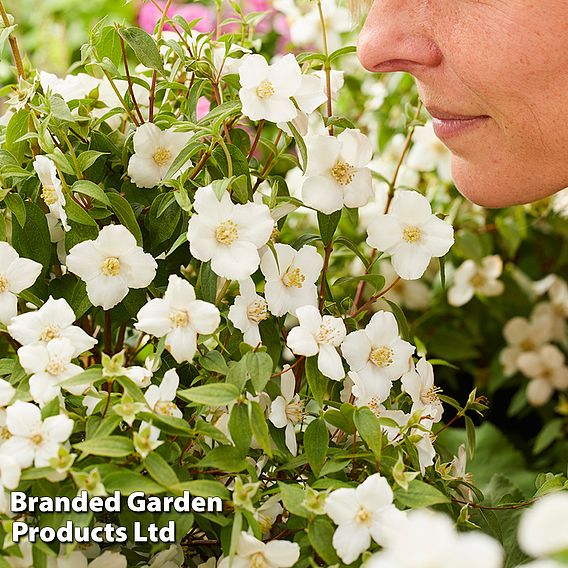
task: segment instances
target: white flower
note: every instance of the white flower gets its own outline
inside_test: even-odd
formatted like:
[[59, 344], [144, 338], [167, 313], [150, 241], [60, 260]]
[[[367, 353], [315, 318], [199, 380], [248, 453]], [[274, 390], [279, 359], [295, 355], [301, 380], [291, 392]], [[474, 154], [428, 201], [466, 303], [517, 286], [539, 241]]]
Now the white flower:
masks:
[[393, 493], [386, 479], [376, 472], [371, 475], [356, 488], [344, 488], [336, 489], [327, 496], [324, 506], [326, 513], [338, 526], [333, 536], [332, 544], [343, 562], [349, 564], [355, 561], [371, 545], [371, 538], [383, 547], [389, 540], [404, 520], [405, 514], [393, 505]]
[[370, 321], [364, 329], [355, 331], [348, 334], [341, 347], [342, 354], [348, 363], [351, 369], [357, 373], [363, 381], [383, 386], [384, 401], [388, 395], [393, 380], [398, 379], [409, 369], [411, 356], [415, 350], [414, 346], [400, 338], [398, 332], [398, 325], [392, 313], [381, 310], [373, 315]]
[[300, 551], [299, 544], [287, 541], [275, 540], [264, 543], [245, 531], [241, 531], [237, 547], [236, 554], [232, 561], [227, 557], [223, 558], [218, 564], [218, 568], [286, 568], [294, 566], [299, 559]]
[[8, 405], [12, 399], [16, 391], [14, 387], [7, 381], [3, 379], [0, 379], [0, 409]]
[[502, 294], [505, 287], [503, 283], [498, 279], [502, 272], [503, 266], [501, 257], [497, 255], [491, 255], [482, 259], [481, 265], [477, 265], [473, 260], [469, 259], [462, 263], [459, 268], [455, 271], [453, 279], [453, 284], [448, 291], [448, 301], [450, 305], [458, 307], [464, 305], [472, 299], [475, 293], [488, 297], [494, 297]]
[[[461, 444], [458, 449], [458, 453], [457, 454], [450, 463], [449, 474], [456, 479], [466, 481], [469, 483], [473, 483], [473, 475], [469, 472], [466, 471], [467, 465], [467, 453], [465, 445]], [[459, 491], [466, 500], [471, 502], [473, 498], [473, 490], [465, 484], [461, 484], [458, 489]]]
[[260, 507], [254, 511], [253, 516], [257, 521], [263, 533], [269, 533], [272, 526], [278, 515], [282, 514], [284, 510], [281, 504], [281, 496], [277, 494], [267, 498]]
[[76, 75], [67, 74], [64, 78], [60, 78], [54, 74], [40, 70], [39, 76], [39, 80], [45, 94], [48, 90], [53, 94], [58, 94], [67, 102], [86, 98], [88, 94], [96, 88], [99, 84], [99, 80], [85, 73], [80, 73]]
[[[416, 310], [425, 311], [431, 304], [433, 294], [432, 289], [422, 280], [404, 280], [400, 279], [398, 283], [382, 297], [391, 301], [398, 305], [406, 307], [411, 310]], [[386, 282], [393, 282], [397, 275], [390, 261], [380, 262], [380, 272], [385, 278]], [[382, 211], [385, 210], [383, 205]]]
[[278, 260], [278, 264], [271, 250], [265, 251], [260, 264], [260, 268], [266, 280], [265, 289], [265, 295], [271, 313], [276, 316], [281, 316], [288, 312], [293, 314], [297, 308], [306, 305], [317, 305], [317, 289], [315, 283], [318, 278], [323, 266], [323, 259], [318, 253], [315, 247], [305, 244], [300, 250], [296, 251], [289, 245], [278, 243], [274, 245]]
[[443, 412], [443, 407], [438, 395], [439, 390], [434, 384], [434, 373], [432, 365], [423, 358], [421, 358], [413, 369], [403, 375], [401, 381], [403, 390], [411, 396], [413, 403], [411, 413], [423, 409], [423, 415], [431, 415], [433, 422], [440, 422]]
[[406, 190], [399, 190], [395, 193], [389, 213], [379, 216], [369, 225], [367, 243], [377, 249], [391, 255], [394, 269], [401, 278], [411, 280], [420, 278], [425, 271], [432, 257], [440, 257], [446, 254], [454, 242], [453, 229], [451, 225], [432, 214], [431, 206], [426, 198], [417, 192]]
[[568, 368], [565, 364], [565, 359], [564, 355], [556, 346], [549, 344], [544, 344], [535, 351], [521, 353], [518, 358], [517, 363], [519, 370], [524, 374], [531, 379], [527, 387], [527, 398], [530, 404], [534, 406], [540, 406], [546, 403], [550, 398], [555, 390], [563, 390], [568, 388]]
[[317, 307], [308, 305], [296, 309], [296, 315], [299, 321], [299, 326], [292, 328], [287, 337], [287, 345], [295, 354], [309, 357], [318, 355], [318, 368], [324, 376], [334, 380], [339, 380], [345, 377], [342, 361], [337, 349], [346, 337], [346, 328], [342, 319], [326, 315], [322, 317]]
[[[134, 152], [128, 163], [128, 175], [138, 187], [151, 188], [163, 180], [174, 160], [188, 142], [193, 133], [188, 132], [177, 132], [170, 128], [163, 131], [153, 123], [147, 122], [137, 128], [133, 138]], [[181, 169], [174, 175], [179, 175], [183, 170], [191, 166], [191, 162], [187, 161]]]
[[429, 171], [436, 170], [438, 174], [443, 181], [451, 181], [451, 153], [435, 134], [433, 127], [433, 123], [430, 121], [422, 127], [415, 129], [413, 137], [413, 146], [408, 154], [407, 165], [413, 169], [420, 171]]
[[222, 197], [218, 199], [211, 185], [198, 189], [195, 195], [194, 206], [195, 213], [191, 218], [188, 225], [188, 239], [192, 256], [203, 261], [211, 261], [211, 269], [218, 275], [231, 280], [241, 280], [253, 274], [258, 268], [260, 260], [258, 249], [266, 244], [272, 234], [274, 223], [267, 205], [255, 203], [234, 204], [228, 192], [224, 191]]
[[175, 399], [179, 382], [179, 377], [175, 369], [169, 369], [165, 374], [159, 386], [155, 385], [151, 385], [145, 393], [145, 398], [148, 405], [152, 411], [158, 414], [180, 418], [182, 417], [182, 413], [173, 401]]
[[[42, 406], [60, 394], [60, 383], [83, 372], [82, 368], [70, 362], [74, 356], [75, 348], [68, 338], [58, 338], [50, 341], [46, 344], [42, 343], [37, 343], [23, 346], [18, 349], [18, 355], [20, 363], [26, 372], [32, 375], [29, 380], [30, 393], [34, 401]], [[64, 388], [77, 395], [82, 394], [90, 385], [88, 383]]]
[[28, 258], [21, 258], [13, 247], [6, 242], [0, 241], [0, 323], [8, 325], [10, 321], [17, 313], [17, 294], [32, 286], [42, 271], [42, 265]]
[[552, 210], [562, 218], [568, 218], [568, 187], [554, 194], [552, 201]]
[[105, 310], [111, 309], [125, 298], [130, 288], [146, 288], [154, 279], [157, 267], [157, 263], [149, 253], [145, 253], [142, 248], [137, 245], [135, 237], [122, 225], [106, 225], [95, 240], [84, 241], [76, 245], [70, 250], [66, 260], [68, 270], [78, 276], [86, 282], [87, 294], [90, 301], [94, 306], [101, 306]]
[[22, 345], [48, 344], [52, 339], [63, 338], [68, 339], [72, 344], [74, 348], [72, 357], [76, 357], [93, 348], [97, 341], [79, 327], [72, 325], [76, 318], [74, 312], [65, 299], [55, 299], [51, 297], [37, 310], [19, 315], [12, 319], [11, 323], [8, 327], [8, 331], [12, 337]]
[[158, 439], [161, 433], [159, 429], [148, 422], [142, 421], [140, 425], [137, 433], [134, 433], [133, 440], [134, 446], [137, 452], [141, 457], [146, 458], [148, 454], [164, 443], [164, 442]]
[[141, 308], [137, 315], [138, 322], [133, 325], [137, 329], [157, 337], [166, 336], [166, 347], [178, 363], [193, 360], [197, 347], [197, 334], [213, 334], [221, 322], [219, 311], [213, 304], [196, 299], [193, 286], [187, 281], [176, 275], [170, 275], [167, 288], [163, 299], [156, 298], [151, 300]]
[[143, 568], [181, 568], [184, 564], [185, 556], [182, 547], [178, 544], [172, 544], [169, 548], [161, 551], [153, 556], [150, 560], [149, 564], [144, 566]]
[[17, 401], [6, 410], [7, 415], [6, 424], [11, 436], [2, 447], [2, 452], [13, 456], [22, 468], [27, 468], [33, 464], [37, 467], [48, 467], [51, 458], [57, 457], [60, 444], [68, 440], [73, 428], [74, 423], [68, 416], [64, 415], [51, 416], [42, 421], [40, 408], [30, 403]]
[[561, 491], [548, 494], [542, 497], [533, 505], [522, 514], [518, 529], [518, 540], [520, 548], [526, 553], [534, 557], [542, 557], [552, 555], [556, 553], [568, 551], [568, 533], [567, 529], [568, 513], [568, 492]]
[[41, 197], [49, 209], [51, 215], [60, 220], [64, 230], [68, 231], [70, 228], [67, 222], [67, 215], [64, 207], [66, 202], [61, 182], [59, 178], [55, 164], [52, 160], [45, 156], [41, 155], [37, 155], [34, 160], [33, 165], [42, 185], [42, 190]]
[[240, 293], [235, 299], [234, 304], [229, 308], [228, 317], [235, 327], [243, 333], [243, 338], [245, 342], [254, 347], [258, 346], [261, 342], [261, 338], [259, 328], [259, 323], [269, 317], [268, 310], [268, 305], [265, 299], [256, 293], [255, 285], [251, 278], [239, 281]]
[[455, 529], [452, 519], [444, 514], [426, 509], [416, 509], [408, 512], [405, 520], [384, 545], [384, 549], [372, 556], [363, 564], [364, 568], [475, 568], [483, 566], [483, 568], [501, 568], [503, 564], [503, 550], [496, 540], [478, 531], [474, 532], [458, 533]]
[[285, 434], [286, 445], [294, 457], [297, 453], [297, 442], [295, 432], [295, 426], [301, 422], [304, 416], [304, 405], [298, 394], [294, 394], [295, 386], [295, 376], [288, 364], [283, 367], [285, 371], [280, 377], [280, 383], [282, 395], [277, 397], [272, 403], [270, 413], [268, 419], [278, 428], [286, 427]]
[[241, 88], [238, 93], [242, 103], [242, 113], [253, 121], [264, 119], [275, 123], [292, 121], [296, 116], [298, 111], [291, 99], [300, 88], [302, 80], [300, 68], [293, 54], [287, 54], [270, 66], [262, 55], [254, 54], [245, 57], [239, 68], [239, 73]]
[[343, 402], [348, 402], [351, 394], [355, 397], [354, 404], [358, 407], [367, 406], [375, 415], [380, 416], [385, 409], [382, 403], [388, 397], [390, 390], [390, 382], [385, 388], [385, 383], [381, 381], [370, 380], [363, 380], [358, 374], [353, 371], [349, 371], [345, 383], [346, 388], [350, 384], [350, 392], [343, 393], [341, 398]]
[[307, 141], [308, 165], [302, 191], [303, 200], [305, 204], [327, 214], [340, 210], [344, 205], [352, 208], [361, 207], [367, 204], [373, 192], [371, 173], [368, 165], [372, 157], [372, 148], [368, 138], [356, 129], [346, 129], [338, 137], [328, 136], [310, 136]]
[[4, 453], [0, 453], [0, 490], [8, 489], [9, 490], [13, 490], [17, 488], [20, 482], [21, 470], [20, 466], [14, 457], [3, 452]]

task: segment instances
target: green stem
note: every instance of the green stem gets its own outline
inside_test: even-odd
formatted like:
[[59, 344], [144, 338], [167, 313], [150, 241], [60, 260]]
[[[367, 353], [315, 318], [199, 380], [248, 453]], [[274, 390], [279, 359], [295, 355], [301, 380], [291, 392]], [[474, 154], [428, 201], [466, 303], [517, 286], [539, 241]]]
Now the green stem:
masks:
[[[16, 37], [11, 33], [8, 38], [8, 39], [12, 53], [17, 71], [18, 77], [21, 79], [25, 79], [25, 70], [23, 62]], [[0, 0], [0, 14], [5, 28], [10, 26], [10, 22], [2, 1]]]

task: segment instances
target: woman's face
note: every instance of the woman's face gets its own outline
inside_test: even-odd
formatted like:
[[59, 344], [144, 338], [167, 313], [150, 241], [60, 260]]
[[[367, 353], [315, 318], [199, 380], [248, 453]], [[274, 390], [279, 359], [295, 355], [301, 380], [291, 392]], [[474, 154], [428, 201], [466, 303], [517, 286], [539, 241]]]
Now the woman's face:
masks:
[[458, 189], [473, 202], [490, 207], [500, 207], [537, 200], [568, 186], [568, 0], [374, 0], [358, 42], [358, 55], [362, 64], [372, 72], [406, 71], [415, 77], [422, 101], [433, 118], [436, 134], [452, 153], [452, 173]]

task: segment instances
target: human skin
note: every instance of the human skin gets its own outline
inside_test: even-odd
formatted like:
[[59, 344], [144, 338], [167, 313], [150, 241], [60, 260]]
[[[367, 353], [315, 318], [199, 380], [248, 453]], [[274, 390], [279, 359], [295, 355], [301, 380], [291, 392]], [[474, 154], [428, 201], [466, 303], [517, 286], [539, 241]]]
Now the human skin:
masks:
[[433, 118], [435, 131], [452, 153], [452, 174], [458, 190], [474, 203], [489, 207], [501, 207], [535, 201], [552, 194], [568, 185], [568, 0], [375, 0], [369, 11], [358, 42], [358, 56], [363, 66], [373, 72], [405, 71], [415, 77], [421, 99]]

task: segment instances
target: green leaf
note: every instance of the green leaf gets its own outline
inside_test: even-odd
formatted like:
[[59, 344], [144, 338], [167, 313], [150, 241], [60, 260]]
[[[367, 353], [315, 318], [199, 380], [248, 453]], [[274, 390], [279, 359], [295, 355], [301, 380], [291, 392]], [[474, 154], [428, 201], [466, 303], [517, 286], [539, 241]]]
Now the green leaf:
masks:
[[187, 161], [203, 147], [202, 143], [195, 140], [191, 140], [187, 145], [183, 147], [179, 153], [175, 158], [170, 166], [163, 179], [166, 180], [174, 178], [177, 173], [181, 167], [185, 165]]
[[86, 180], [77, 180], [73, 185], [71, 189], [73, 193], [74, 192], [86, 195], [106, 206], [110, 207], [111, 205], [110, 201], [102, 188], [96, 184], [90, 181]]
[[100, 156], [107, 154], [106, 152], [101, 152], [93, 150], [87, 150], [83, 152], [78, 156], [78, 161], [81, 171], [84, 171], [91, 167]]
[[265, 415], [259, 403], [255, 401], [249, 401], [250, 413], [250, 424], [252, 432], [258, 444], [267, 456], [272, 457], [271, 440]]
[[92, 367], [72, 377], [61, 382], [60, 385], [64, 388], [83, 385], [94, 384], [98, 381], [102, 380], [102, 367]]
[[449, 498], [436, 488], [418, 479], [413, 479], [409, 484], [408, 490], [406, 491], [398, 486], [395, 489], [395, 498], [398, 503], [408, 508], [416, 508], [427, 507], [439, 504], [451, 502]]
[[468, 416], [464, 414], [465, 426], [466, 426], [467, 444], [468, 454], [470, 459], [473, 459], [474, 455], [476, 441], [476, 433], [475, 426], [472, 419]]
[[215, 303], [217, 290], [217, 275], [211, 270], [211, 262], [209, 261], [201, 264], [200, 276], [201, 290], [201, 296], [204, 301], [212, 303]]
[[101, 60], [105, 57], [111, 60], [115, 66], [119, 66], [122, 60], [122, 52], [120, 44], [120, 39], [114, 26], [105, 26], [97, 36], [93, 42], [96, 48], [97, 54]]
[[329, 215], [322, 214], [319, 210], [317, 213], [318, 224], [322, 241], [326, 246], [332, 242], [335, 231], [339, 223], [341, 216], [341, 210], [336, 211]]
[[387, 302], [391, 308], [394, 315], [397, 321], [399, 329], [399, 334], [405, 341], [412, 342], [412, 336], [408, 322], [404, 313], [400, 307], [395, 303], [384, 298], [383, 299]]
[[36, 204], [29, 202], [25, 202], [26, 217], [24, 226], [20, 227], [18, 223], [12, 224], [12, 245], [21, 256], [34, 260], [42, 264], [45, 270], [50, 265], [51, 253], [51, 240], [45, 214]]
[[308, 157], [306, 145], [303, 138], [295, 127], [292, 122], [287, 122], [288, 126], [292, 132], [295, 141], [302, 159], [300, 165], [303, 172], [305, 173], [307, 168], [308, 162]]
[[119, 33], [129, 46], [131, 47], [139, 61], [146, 67], [160, 71], [163, 75], [165, 73], [162, 60], [155, 42], [149, 34], [140, 28], [133, 27], [127, 28], [119, 28]]
[[305, 508], [303, 504], [305, 496], [304, 492], [298, 484], [287, 484], [278, 480], [278, 484], [285, 509], [294, 515], [297, 515], [303, 517], [308, 517], [312, 514]]
[[184, 400], [200, 404], [211, 406], [223, 406], [235, 401], [239, 395], [239, 391], [234, 385], [225, 383], [218, 383], [216, 384], [207, 384], [178, 391], [178, 396]]
[[381, 459], [382, 449], [382, 431], [378, 417], [367, 407], [356, 408], [353, 417], [355, 426], [363, 439], [369, 448], [373, 453], [377, 459]]
[[4, 199], [7, 206], [11, 211], [16, 218], [20, 226], [23, 227], [25, 223], [26, 219], [26, 211], [24, 202], [19, 194], [15, 193], [8, 193]]
[[340, 561], [335, 551], [332, 541], [335, 530], [329, 521], [321, 517], [316, 517], [308, 526], [308, 537], [312, 546], [318, 555], [329, 565], [339, 565]]
[[273, 366], [272, 358], [265, 352], [251, 353], [246, 354], [247, 369], [253, 386], [255, 390], [256, 394], [263, 392], [266, 385], [271, 377]]
[[157, 414], [153, 414], [149, 412], [142, 412], [137, 415], [137, 417], [151, 423], [167, 434], [170, 435], [187, 437], [193, 434], [193, 432], [188, 423], [184, 419], [176, 417]]
[[236, 447], [244, 454], [249, 450], [251, 442], [252, 434], [250, 425], [247, 405], [241, 402], [241, 404], [237, 403], [232, 407], [229, 419], [229, 430], [232, 439]]
[[55, 94], [50, 97], [49, 102], [50, 111], [52, 116], [57, 119], [64, 122], [77, 122], [77, 117], [73, 116], [67, 104], [60, 94]]
[[341, 285], [341, 284], [353, 282], [359, 282], [363, 281], [372, 284], [374, 288], [373, 294], [379, 291], [383, 288], [385, 283], [385, 279], [382, 275], [378, 274], [365, 274], [361, 275], [341, 277], [334, 282], [333, 286]]
[[224, 500], [230, 500], [230, 493], [224, 485], [218, 481], [206, 479], [199, 479], [180, 483], [170, 486], [170, 490], [181, 493], [186, 490], [190, 491], [191, 495], [199, 496], [204, 498], [217, 496]]
[[533, 448], [533, 454], [536, 455], [540, 453], [550, 446], [553, 442], [561, 437], [564, 421], [562, 418], [557, 418], [547, 422], [538, 435]]
[[69, 220], [92, 229], [89, 232], [95, 239], [98, 234], [98, 225], [90, 215], [79, 205], [72, 199], [68, 199], [66, 202], [65, 207]]
[[134, 213], [130, 204], [126, 199], [117, 193], [108, 193], [107, 196], [110, 201], [111, 207], [121, 223], [133, 234], [137, 242], [138, 246], [142, 246], [143, 242], [142, 234]]
[[321, 418], [316, 418], [309, 423], [304, 434], [304, 446], [306, 455], [311, 468], [315, 475], [318, 476], [325, 461], [329, 445], [329, 433], [324, 420]]
[[131, 440], [122, 436], [109, 436], [105, 437], [96, 438], [73, 445], [74, 447], [86, 454], [115, 458], [126, 457], [130, 455], [134, 452], [134, 447]]
[[218, 351], [212, 350], [207, 353], [199, 359], [200, 365], [205, 369], [209, 371], [225, 375], [230, 371], [225, 360], [222, 354]]
[[213, 449], [207, 453], [205, 457], [196, 464], [197, 467], [204, 468], [211, 468], [220, 469], [226, 472], [237, 472], [247, 468], [247, 462], [240, 451], [236, 448], [231, 446], [220, 446]]
[[133, 471], [126, 470], [116, 471], [104, 477], [104, 485], [108, 492], [119, 491], [124, 494], [127, 495], [135, 491], [141, 491], [149, 495], [164, 493], [166, 489], [149, 478]]
[[23, 161], [28, 145], [26, 141], [19, 141], [28, 131], [29, 110], [21, 109], [14, 113], [10, 119], [6, 128], [4, 149], [11, 153], [15, 157], [20, 165]]
[[318, 367], [318, 356], [316, 356], [306, 358], [305, 363], [305, 371], [309, 389], [312, 395], [319, 404], [321, 405], [326, 394], [329, 381], [321, 372]]
[[353, 45], [349, 45], [351, 46], [346, 46], [336, 50], [329, 55], [329, 62], [331, 63], [337, 59], [349, 54], [355, 53], [357, 48]]
[[148, 455], [144, 461], [144, 465], [150, 476], [158, 483], [165, 486], [174, 486], [179, 483], [177, 476], [171, 466], [165, 461], [163, 457], [154, 451]]

